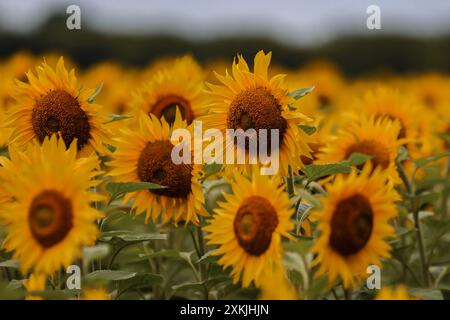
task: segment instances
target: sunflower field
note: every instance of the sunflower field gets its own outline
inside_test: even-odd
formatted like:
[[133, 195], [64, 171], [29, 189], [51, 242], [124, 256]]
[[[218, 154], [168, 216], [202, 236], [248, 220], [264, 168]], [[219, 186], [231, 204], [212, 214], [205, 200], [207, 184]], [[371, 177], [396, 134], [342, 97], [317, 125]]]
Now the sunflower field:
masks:
[[[201, 64], [192, 56], [162, 57], [143, 68], [126, 67], [113, 61], [103, 61], [82, 70], [70, 57], [50, 53], [39, 57], [20, 51], [0, 62], [0, 299], [101, 300], [212, 300], [233, 299], [294, 300], [450, 299], [450, 151], [450, 76], [437, 73], [405, 74], [370, 74], [349, 79], [334, 64], [323, 60], [314, 60], [295, 70], [271, 63], [272, 52], [259, 51], [253, 57], [238, 55]], [[173, 135], [179, 128], [193, 133], [196, 122], [225, 135], [228, 129], [278, 130], [277, 149], [279, 169], [273, 174], [261, 174], [268, 163], [236, 161], [241, 152], [248, 161], [250, 149], [235, 147], [230, 155], [234, 164], [215, 162], [175, 163], [171, 156], [177, 142]], [[214, 141], [209, 136], [194, 137], [189, 151], [206, 152]], [[217, 159], [226, 157], [215, 152]]]

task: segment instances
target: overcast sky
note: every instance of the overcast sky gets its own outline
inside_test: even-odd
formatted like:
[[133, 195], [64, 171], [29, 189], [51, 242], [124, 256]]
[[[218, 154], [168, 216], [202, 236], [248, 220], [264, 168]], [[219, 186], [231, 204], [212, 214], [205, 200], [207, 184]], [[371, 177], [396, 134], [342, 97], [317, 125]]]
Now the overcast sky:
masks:
[[[331, 39], [338, 34], [361, 33], [372, 35], [379, 33], [400, 33], [413, 36], [430, 36], [450, 33], [450, 0], [306, 0], [120, 0], [75, 0], [66, 2], [59, 0], [0, 0], [0, 26], [4, 29], [20, 32], [29, 32], [36, 28], [50, 15], [57, 13], [64, 14], [68, 4], [77, 4], [81, 7], [82, 19], [82, 26], [88, 26], [103, 32], [119, 33], [142, 33], [153, 34], [162, 32], [197, 39], [209, 39], [223, 36], [256, 35], [270, 36], [293, 45], [306, 45], [319, 43]], [[366, 30], [366, 8], [372, 4], [377, 4], [381, 9], [382, 31]]]

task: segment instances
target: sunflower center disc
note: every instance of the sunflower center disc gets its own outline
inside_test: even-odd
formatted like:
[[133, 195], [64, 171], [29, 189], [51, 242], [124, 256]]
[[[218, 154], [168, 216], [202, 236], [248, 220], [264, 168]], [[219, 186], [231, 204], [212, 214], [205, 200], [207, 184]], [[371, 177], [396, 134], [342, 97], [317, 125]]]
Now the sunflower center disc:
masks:
[[149, 114], [154, 114], [156, 117], [160, 118], [164, 117], [169, 124], [173, 124], [175, 120], [176, 112], [176, 106], [180, 111], [182, 118], [188, 122], [188, 124], [192, 123], [193, 119], [193, 114], [190, 105], [189, 101], [183, 98], [176, 95], [168, 95], [161, 98], [153, 105]]
[[[227, 117], [227, 127], [234, 130], [241, 129], [245, 130], [250, 129], [255, 129], [258, 134], [260, 129], [279, 129], [279, 146], [283, 140], [283, 136], [286, 130], [287, 122], [282, 116], [282, 112], [281, 107], [277, 99], [263, 86], [243, 91], [237, 95], [231, 104]], [[267, 145], [270, 151], [270, 138]], [[247, 142], [245, 147], [248, 148]], [[269, 131], [267, 136], [270, 136]]]
[[366, 198], [360, 194], [356, 194], [339, 202], [333, 214], [331, 222], [331, 227], [330, 244], [333, 249], [343, 256], [350, 256], [359, 252], [367, 243], [371, 236], [373, 225], [373, 212], [370, 204]]
[[323, 109], [324, 109], [328, 108], [331, 104], [331, 100], [329, 96], [325, 94], [319, 94], [317, 100], [318, 98], [319, 107]]
[[77, 138], [77, 147], [80, 151], [90, 138], [90, 127], [87, 115], [81, 108], [77, 99], [65, 91], [57, 89], [50, 92], [37, 101], [32, 111], [32, 123], [34, 131], [39, 141], [42, 142], [46, 136], [50, 136], [55, 133], [59, 132], [67, 147], [71, 144], [74, 139]]
[[161, 141], [149, 142], [141, 153], [141, 154], [138, 160], [137, 169], [138, 176], [141, 181], [155, 183], [166, 187], [168, 188], [161, 189], [149, 190], [153, 193], [158, 195], [179, 198], [186, 198], [191, 191], [192, 165], [186, 164], [174, 164], [171, 158], [171, 154], [173, 146], [171, 142], [167, 140], [165, 141]]
[[238, 210], [234, 220], [234, 232], [237, 238], [239, 245], [249, 254], [255, 256], [259, 256], [267, 250], [271, 243], [272, 235], [278, 224], [278, 219], [276, 211], [267, 199], [259, 196], [252, 196], [245, 199]]
[[34, 197], [29, 209], [28, 220], [31, 232], [36, 241], [44, 248], [49, 248], [59, 243], [67, 236], [73, 225], [73, 216], [72, 205], [70, 201], [57, 191], [50, 190], [46, 190]]
[[[390, 160], [389, 149], [388, 151], [385, 147], [374, 141], [368, 140], [363, 140], [365, 141], [358, 142], [348, 147], [345, 154], [346, 160], [352, 153], [356, 152], [372, 156], [373, 157], [371, 160], [375, 169], [375, 167], [380, 166], [385, 169], [389, 166]], [[362, 169], [363, 165], [359, 165], [358, 168]]]

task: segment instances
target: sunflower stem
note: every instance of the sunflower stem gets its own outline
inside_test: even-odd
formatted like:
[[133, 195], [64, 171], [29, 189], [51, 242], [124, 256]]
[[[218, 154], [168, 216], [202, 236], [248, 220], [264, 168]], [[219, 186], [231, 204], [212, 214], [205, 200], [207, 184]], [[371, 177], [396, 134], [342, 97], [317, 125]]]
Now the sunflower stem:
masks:
[[[442, 195], [442, 205], [441, 212], [442, 218], [446, 218], [448, 214], [448, 199], [450, 192], [448, 189], [449, 188], [445, 188]], [[450, 158], [447, 162], [444, 174], [444, 178], [448, 178], [450, 174]]]
[[411, 184], [401, 163], [402, 162], [396, 161], [397, 169], [400, 177], [402, 181], [409, 196], [412, 196], [413, 191], [412, 188]]
[[287, 186], [287, 191], [289, 195], [289, 197], [293, 197], [295, 194], [295, 190], [294, 177], [292, 169], [292, 168], [289, 164], [288, 169]]
[[193, 232], [190, 227], [186, 228], [188, 229], [189, 233], [191, 236], [194, 247], [195, 250], [198, 257], [200, 258], [201, 256], [200, 251], [198, 246], [197, 241]]
[[337, 294], [336, 290], [333, 288], [331, 288], [331, 292], [333, 295], [335, 299], [336, 300], [340, 300], [338, 295]]
[[428, 271], [425, 252], [425, 247], [421, 225], [420, 221], [419, 212], [420, 209], [417, 205], [415, 198], [416, 194], [414, 186], [414, 183], [409, 180], [407, 176], [401, 163], [397, 160], [397, 167], [400, 177], [402, 180], [409, 197], [410, 197], [410, 203], [414, 221], [415, 228], [418, 245], [424, 284], [427, 287], [429, 287], [429, 280]]
[[[198, 241], [199, 247], [199, 252], [200, 254], [199, 259], [204, 256], [205, 252], [205, 248], [203, 232], [203, 231], [200, 224], [197, 228]], [[202, 281], [207, 280], [205, 279], [206, 275], [206, 269], [204, 264], [200, 264], [200, 272]]]
[[344, 294], [345, 300], [352, 300], [352, 293], [351, 289], [345, 289], [344, 287]]
[[425, 286], [429, 288], [429, 280], [428, 271], [425, 253], [425, 248], [422, 230], [420, 221], [419, 216], [419, 210], [416, 209], [413, 213], [414, 220], [417, 239], [418, 241], [419, 252], [421, 261], [422, 270], [424, 281]]

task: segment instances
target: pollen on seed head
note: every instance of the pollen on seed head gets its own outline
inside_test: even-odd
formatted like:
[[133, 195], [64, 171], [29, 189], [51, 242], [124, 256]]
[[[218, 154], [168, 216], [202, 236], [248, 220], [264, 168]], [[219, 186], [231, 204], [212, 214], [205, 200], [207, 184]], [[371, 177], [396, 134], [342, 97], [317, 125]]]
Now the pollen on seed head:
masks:
[[251, 196], [244, 200], [238, 210], [233, 223], [234, 228], [234, 232], [240, 246], [250, 255], [259, 256], [265, 252], [269, 248], [273, 234], [278, 224], [278, 217], [275, 209], [267, 199], [259, 196]]
[[49, 248], [59, 243], [65, 238], [72, 228], [73, 224], [73, 216], [72, 205], [69, 199], [63, 196], [60, 192], [52, 190], [45, 190], [33, 198], [28, 214], [28, 221], [32, 235], [37, 242], [44, 248]]
[[268, 130], [273, 129], [279, 129], [280, 146], [287, 127], [287, 121], [283, 117], [281, 107], [278, 101], [267, 88], [261, 87], [255, 87], [257, 88], [248, 89], [238, 94], [232, 102], [229, 109], [227, 117], [227, 127], [230, 129], [243, 129], [244, 131], [248, 129], [255, 129], [257, 133], [259, 129], [264, 129]]
[[137, 165], [137, 170], [138, 176], [141, 181], [155, 183], [166, 187], [168, 188], [149, 190], [153, 193], [157, 195], [179, 198], [186, 198], [191, 191], [192, 165], [186, 164], [174, 164], [171, 158], [171, 154], [173, 146], [171, 142], [167, 140], [159, 141], [149, 142], [140, 154]]
[[372, 233], [373, 223], [373, 211], [370, 203], [363, 195], [355, 194], [354, 195], [346, 199], [341, 200], [337, 205], [333, 213], [331, 224], [331, 231], [329, 243], [331, 247], [343, 256], [351, 256], [363, 249], [369, 240]]
[[78, 100], [64, 90], [57, 89], [51, 91], [41, 98], [37, 100], [32, 111], [32, 123], [33, 129], [39, 141], [42, 142], [44, 138], [53, 134], [59, 132], [66, 145], [69, 146], [76, 137], [77, 139], [77, 147], [80, 151], [86, 143], [87, 144], [90, 138], [90, 126], [88, 116], [81, 108]]

